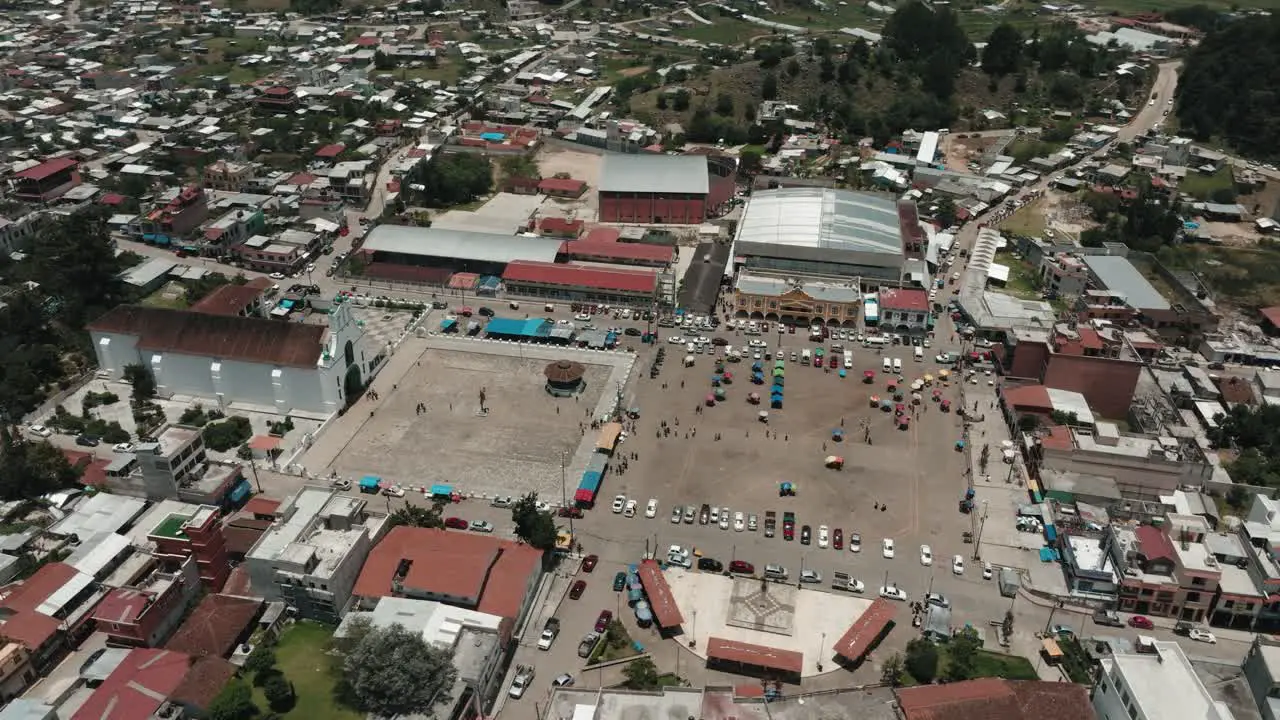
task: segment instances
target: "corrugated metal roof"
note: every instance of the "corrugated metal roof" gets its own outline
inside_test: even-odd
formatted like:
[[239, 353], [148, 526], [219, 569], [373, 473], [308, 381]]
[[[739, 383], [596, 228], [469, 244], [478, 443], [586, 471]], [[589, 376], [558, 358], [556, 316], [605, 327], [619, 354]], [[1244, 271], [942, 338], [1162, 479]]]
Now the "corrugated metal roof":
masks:
[[901, 258], [903, 254], [901, 231], [896, 203], [891, 196], [823, 188], [803, 187], [759, 191], [750, 198], [743, 213], [735, 240], [738, 254], [776, 255], [780, 248], [804, 248], [891, 255]]
[[365, 250], [485, 262], [505, 263], [517, 260], [554, 261], [563, 241], [552, 238], [540, 238], [429, 227], [390, 225], [379, 225], [370, 231], [361, 248]]
[[1118, 256], [1085, 256], [1083, 260], [1091, 272], [1107, 290], [1123, 294], [1129, 305], [1137, 309], [1167, 310], [1171, 307], [1168, 301], [1138, 270], [1127, 258]]
[[606, 153], [603, 157], [598, 189], [602, 192], [633, 192], [667, 194], [707, 194], [709, 190], [709, 173], [706, 156], [639, 154]]
[[509, 263], [503, 275], [505, 282], [524, 282], [563, 287], [649, 293], [655, 292], [659, 276], [655, 271], [640, 269], [613, 269], [575, 265], [521, 261]]

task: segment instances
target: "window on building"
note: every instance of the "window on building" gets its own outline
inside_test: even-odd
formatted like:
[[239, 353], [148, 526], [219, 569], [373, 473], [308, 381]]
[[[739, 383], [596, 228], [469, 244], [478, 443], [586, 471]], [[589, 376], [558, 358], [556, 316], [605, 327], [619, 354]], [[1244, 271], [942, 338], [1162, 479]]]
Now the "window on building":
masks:
[[1186, 596], [1186, 602], [1200, 602], [1201, 598], [1201, 593], [1197, 592], [1188, 592]]
[[1130, 720], [1136, 720], [1137, 716], [1137, 710], [1135, 706], [1131, 704], [1126, 707]]
[[1205, 586], [1206, 582], [1205, 578], [1199, 577], [1193, 577], [1191, 580], [1191, 585], [1199, 587]]

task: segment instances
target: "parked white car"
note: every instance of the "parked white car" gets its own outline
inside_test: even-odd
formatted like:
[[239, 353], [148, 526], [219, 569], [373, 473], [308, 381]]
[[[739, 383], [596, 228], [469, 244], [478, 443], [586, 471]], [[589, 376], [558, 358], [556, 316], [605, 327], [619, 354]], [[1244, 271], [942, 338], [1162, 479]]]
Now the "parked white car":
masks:
[[856, 533], [850, 533], [847, 542], [850, 552], [860, 553], [861, 549], [861, 541], [860, 534], [855, 532]]
[[958, 576], [964, 574], [964, 561], [961, 555], [954, 555], [952, 563], [952, 573]]
[[729, 529], [730, 519], [730, 510], [726, 507], [721, 507], [719, 515], [719, 525], [720, 529], [725, 530]]
[[626, 501], [623, 515], [628, 518], [632, 518], [636, 515], [637, 509], [637, 501], [633, 499]]
[[610, 508], [614, 514], [619, 514], [623, 512], [627, 499], [625, 495], [616, 495]]
[[822, 576], [819, 571], [810, 569], [801, 570], [800, 578], [800, 582], [805, 583], [816, 584], [822, 582]]
[[906, 592], [896, 586], [881, 586], [879, 589], [879, 596], [886, 599], [901, 601], [905, 602], [908, 598]]
[[932, 549], [927, 545], [921, 545], [920, 550], [920, 562], [922, 566], [931, 566], [933, 562]]
[[829, 544], [829, 528], [825, 525], [821, 525], [818, 530], [818, 544], [819, 548], [827, 548]]
[[657, 499], [650, 499], [647, 504], [645, 514], [646, 518], [655, 518], [657, 513], [658, 505]]
[[733, 522], [733, 529], [737, 532], [743, 532], [746, 528], [744, 512], [739, 511], [734, 513]]
[[1188, 637], [1193, 640], [1212, 644], [1216, 644], [1216, 637], [1209, 631], [1199, 628], [1195, 628], [1189, 632]]
[[882, 539], [882, 556], [887, 559], [893, 559], [895, 555], [895, 550], [894, 541], [889, 538]]
[[43, 425], [35, 424], [36, 425], [31, 425], [29, 429], [30, 433], [39, 437], [50, 437], [53, 432]]
[[471, 521], [469, 525], [469, 530], [475, 532], [486, 533], [490, 533], [494, 532], [494, 526], [487, 521], [480, 520], [478, 521]]

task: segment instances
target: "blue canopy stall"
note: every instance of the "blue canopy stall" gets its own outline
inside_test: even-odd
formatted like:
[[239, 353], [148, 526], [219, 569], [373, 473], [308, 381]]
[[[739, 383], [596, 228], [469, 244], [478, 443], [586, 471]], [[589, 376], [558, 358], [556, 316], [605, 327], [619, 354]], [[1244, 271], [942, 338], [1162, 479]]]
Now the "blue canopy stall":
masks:
[[450, 498], [453, 494], [453, 489], [451, 485], [443, 484], [435, 484], [430, 487], [430, 492], [431, 496], [439, 498]]
[[380, 478], [376, 476], [365, 476], [360, 479], [359, 485], [360, 491], [366, 493], [378, 493], [380, 486]]

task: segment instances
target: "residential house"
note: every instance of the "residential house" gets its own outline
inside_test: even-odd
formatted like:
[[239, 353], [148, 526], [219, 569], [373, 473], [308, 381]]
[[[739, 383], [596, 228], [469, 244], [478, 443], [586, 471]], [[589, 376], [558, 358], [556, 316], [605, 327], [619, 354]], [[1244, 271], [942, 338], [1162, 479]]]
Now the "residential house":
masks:
[[111, 589], [96, 606], [92, 616], [100, 630], [106, 633], [115, 646], [159, 647], [178, 626], [187, 610], [199, 594], [201, 587], [195, 559], [189, 557], [178, 563], [166, 563], [168, 568], [158, 568], [138, 584]]

